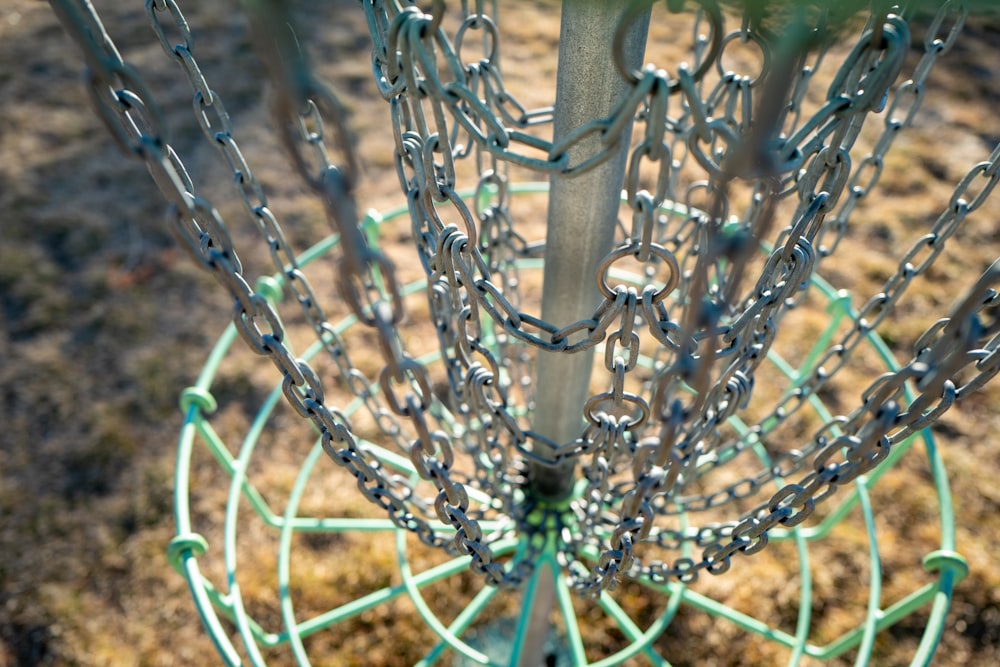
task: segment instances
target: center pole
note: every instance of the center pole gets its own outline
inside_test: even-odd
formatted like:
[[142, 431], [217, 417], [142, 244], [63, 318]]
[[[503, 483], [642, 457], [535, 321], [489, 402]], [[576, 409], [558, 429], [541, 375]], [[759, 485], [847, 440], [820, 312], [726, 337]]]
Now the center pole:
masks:
[[[631, 122], [623, 132], [617, 152], [599, 166], [573, 179], [553, 174], [550, 184], [541, 317], [560, 327], [591, 317], [602, 299], [595, 278], [600, 262], [612, 248], [631, 133]], [[617, 71], [611, 51], [614, 35], [629, 4], [602, 0], [563, 0], [554, 121], [555, 142], [590, 120], [609, 117], [617, 102], [629, 92], [629, 85]], [[535, 453], [552, 458], [555, 447], [578, 439], [584, 428], [583, 408], [590, 393], [589, 386], [593, 363], [593, 350], [571, 355], [538, 350], [533, 430], [554, 444], [535, 441]], [[536, 569], [529, 619], [519, 654], [513, 658], [518, 667], [537, 667], [543, 663], [543, 649], [551, 629], [551, 613], [556, 600], [555, 575], [551, 566]], [[531, 463], [528, 491], [543, 501], [556, 502], [569, 498], [574, 488], [576, 461], [568, 460], [556, 466]], [[649, 10], [634, 21], [624, 42], [625, 64], [636, 71], [642, 66], [649, 23]], [[593, 135], [569, 151], [570, 164], [577, 164], [602, 149], [601, 136]]]
[[[570, 178], [556, 174], [551, 177], [541, 318], [560, 327], [591, 317], [602, 299], [595, 278], [600, 262], [612, 248], [631, 133], [630, 122], [620, 138], [619, 149], [607, 161], [582, 175]], [[608, 117], [630, 87], [615, 67], [612, 51], [613, 38], [629, 3], [604, 0], [563, 0], [554, 121], [555, 142], [589, 121]], [[593, 362], [593, 350], [574, 354], [538, 351], [536, 395], [533, 430], [553, 443], [536, 442], [534, 452], [551, 457], [555, 447], [578, 439], [584, 428], [583, 406], [590, 394], [589, 385]], [[539, 499], [561, 501], [571, 494], [575, 480], [575, 461], [569, 460], [557, 466], [532, 463], [529, 489]], [[649, 23], [649, 10], [635, 19], [624, 41], [624, 62], [635, 71], [642, 66]], [[595, 133], [569, 151], [570, 164], [576, 164], [602, 150], [601, 136]]]

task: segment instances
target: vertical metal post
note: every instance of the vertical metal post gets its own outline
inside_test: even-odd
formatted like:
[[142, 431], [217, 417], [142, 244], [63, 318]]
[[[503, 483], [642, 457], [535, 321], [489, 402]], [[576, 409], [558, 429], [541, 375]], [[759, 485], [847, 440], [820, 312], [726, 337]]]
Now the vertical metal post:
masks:
[[[618, 152], [598, 167], [572, 179], [556, 175], [551, 178], [541, 317], [559, 327], [590, 317], [601, 301], [594, 277], [600, 262], [612, 247], [632, 124], [625, 129]], [[556, 141], [590, 120], [608, 117], [617, 102], [629, 91], [629, 85], [615, 68], [611, 50], [615, 32], [629, 4], [603, 0], [563, 0], [553, 135]], [[584, 424], [582, 409], [588, 397], [593, 354], [589, 352], [574, 354], [538, 352], [536, 398], [533, 430], [558, 445], [579, 438]], [[573, 489], [575, 461], [568, 461], [559, 466], [532, 465], [530, 489], [537, 496], [551, 501], [567, 498]], [[625, 62], [633, 69], [641, 68], [649, 22], [648, 10], [634, 21], [624, 43]], [[571, 164], [597, 152], [601, 146], [601, 136], [593, 135], [570, 152]], [[551, 445], [534, 443], [542, 455], [552, 455]]]
[[[541, 318], [560, 327], [592, 316], [601, 299], [594, 277], [600, 262], [612, 248], [631, 130], [630, 123], [622, 135], [618, 152], [600, 166], [575, 178], [551, 177]], [[556, 141], [590, 120], [608, 117], [616, 104], [628, 92], [629, 84], [619, 75], [610, 52], [615, 33], [628, 4], [601, 0], [563, 0], [553, 135]], [[584, 427], [583, 407], [588, 397], [593, 360], [593, 352], [574, 354], [538, 352], [533, 430], [558, 445], [577, 439]], [[550, 617], [556, 596], [554, 571], [545, 566], [538, 575], [530, 621], [517, 661], [518, 667], [538, 667], [542, 662], [542, 651], [551, 628]], [[547, 501], [563, 500], [571, 494], [575, 481], [574, 460], [558, 466], [531, 465], [530, 492]], [[624, 43], [625, 62], [635, 70], [642, 65], [649, 22], [649, 11], [635, 20]], [[572, 165], [601, 148], [600, 136], [593, 136], [569, 152]], [[551, 445], [535, 443], [539, 454], [552, 456]]]

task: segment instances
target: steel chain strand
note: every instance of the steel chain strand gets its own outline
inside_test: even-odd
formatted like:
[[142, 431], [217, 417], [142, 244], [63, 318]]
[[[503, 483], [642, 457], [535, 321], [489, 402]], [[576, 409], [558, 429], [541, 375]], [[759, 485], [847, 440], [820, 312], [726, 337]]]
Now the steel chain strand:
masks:
[[[642, 212], [643, 199], [633, 195], [629, 197], [630, 201], [636, 209], [636, 214], [641, 214]], [[649, 319], [650, 325], [653, 326], [655, 321], [657, 328], [662, 326], [660, 323], [666, 318], [654, 317], [650, 316]], [[707, 109], [695, 114], [695, 118], [706, 118], [709, 112]], [[634, 181], [638, 169], [630, 169], [630, 175]], [[689, 100], [689, 104], [697, 104], [693, 102], [694, 96], [689, 94], [686, 96]], [[730, 112], [736, 108], [735, 104], [728, 104], [727, 108]], [[630, 194], [638, 189], [633, 186], [629, 188]], [[689, 83], [686, 89], [689, 93], [693, 92]], [[708, 125], [707, 121], [704, 121], [704, 126], [707, 130]], [[739, 123], [734, 123], [735, 126], [739, 127]], [[683, 80], [684, 73], [682, 70], [682, 78]], [[642, 154], [637, 151], [637, 154]], [[684, 83], [682, 79], [681, 83]]]
[[[471, 567], [493, 585], [515, 586], [520, 583], [521, 572], [515, 569], [505, 570], [489, 546], [482, 541], [478, 521], [468, 515], [468, 496], [462, 483], [453, 478], [450, 471], [453, 455], [448, 435], [441, 431], [430, 432], [425, 418], [433, 394], [426, 368], [407, 355], [401, 343], [396, 326], [403, 318], [403, 305], [390, 259], [369, 248], [367, 242], [351, 221], [358, 219], [347, 207], [347, 185], [334, 167], [321, 176], [331, 220], [340, 233], [344, 249], [341, 271], [340, 290], [361, 323], [374, 331], [385, 364], [380, 381], [380, 387], [391, 410], [409, 421], [418, 437], [410, 443], [410, 456], [419, 477], [434, 484], [438, 491], [435, 506], [438, 518], [456, 529], [453, 545], [458, 552], [472, 557]], [[376, 264], [387, 285], [387, 300], [368, 298], [365, 303], [357, 288], [358, 283], [366, 286], [374, 283], [370, 274]], [[392, 381], [403, 382], [408, 376], [413, 379], [405, 383], [413, 390], [401, 401], [392, 388]], [[465, 248], [469, 247], [468, 239], [456, 231], [453, 238]], [[438, 449], [442, 451], [443, 463], [438, 457]], [[485, 355], [485, 348], [477, 350]]]
[[[233, 182], [247, 211], [267, 241], [275, 269], [285, 277], [284, 286], [291, 292], [327, 353], [337, 365], [342, 381], [346, 380], [353, 365], [343, 341], [329, 322], [310, 283], [302, 271], [277, 219], [269, 207], [263, 188], [247, 163], [233, 134], [229, 116], [218, 93], [211, 90], [194, 55], [194, 38], [183, 12], [175, 0], [146, 0], [147, 16], [166, 54], [177, 61], [186, 75], [194, 93], [193, 102], [197, 119], [207, 140], [219, 149], [233, 173]], [[179, 36], [179, 41], [173, 42], [168, 35], [168, 29], [160, 19], [168, 14], [174, 30]], [[377, 408], [370, 413], [377, 421], [384, 422], [388, 415]], [[397, 433], [401, 430], [396, 426], [391, 429], [384, 429], [388, 434]], [[210, 121], [208, 110], [212, 111], [217, 122]], [[371, 401], [365, 397], [365, 406], [371, 407]]]
[[[900, 263], [899, 272], [887, 281], [885, 290], [871, 299], [857, 319], [864, 320], [866, 315], [878, 309], [877, 320], [869, 326], [873, 328], [891, 313], [891, 308], [917, 273], [913, 271], [906, 257]], [[879, 156], [887, 150], [891, 142], [886, 141], [886, 137], [893, 138], [898, 130], [909, 125], [912, 116], [908, 116], [905, 123], [901, 125], [890, 117], [886, 121], [886, 129], [871, 155]], [[771, 417], [779, 415], [786, 417], [803, 404], [810, 394], [818, 390], [818, 386], [798, 393], [785, 400], [795, 401], [790, 410], [788, 404], [782, 404], [776, 407]], [[861, 194], [853, 190], [856, 186], [852, 186], [852, 208], [873, 186], [875, 182], [869, 182], [868, 186]], [[845, 365], [856, 344], [840, 352], [841, 358], [839, 367]], [[764, 418], [760, 423], [779, 424], [781, 419]], [[941, 21], [950, 8], [946, 6], [940, 10], [937, 21]], [[818, 259], [831, 253], [832, 249], [821, 248]], [[963, 8], [958, 20], [963, 22], [967, 11]], [[923, 77], [929, 72], [929, 66], [924, 66]], [[926, 56], [936, 54], [929, 47]], [[863, 338], [858, 337], [853, 341], [859, 343]], [[940, 253], [937, 249], [931, 260]], [[755, 428], [755, 434], [759, 436], [761, 432]], [[904, 90], [908, 84], [904, 84], [899, 90]], [[991, 187], [992, 179], [984, 189]], [[836, 369], [825, 376], [833, 375]], [[975, 167], [968, 178], [973, 176]], [[922, 268], [929, 266], [928, 261]], [[952, 200], [957, 200], [958, 194]]]
[[[628, 200], [634, 211], [634, 223], [633, 242], [638, 243], [640, 248], [637, 258], [641, 261], [647, 259], [649, 254], [651, 216], [648, 212], [652, 204], [657, 204], [664, 199], [666, 185], [669, 181], [669, 176], [664, 174], [665, 169], [661, 166], [660, 175], [657, 179], [657, 193], [653, 196], [635, 186], [639, 172], [638, 163], [641, 157], [650, 153], [650, 149], [643, 146], [650, 146], [648, 138], [633, 154], [629, 171]], [[654, 114], [658, 114], [660, 109], [665, 111], [665, 104], [662, 95], [653, 95], [649, 104], [651, 119], [647, 127], [660, 127], [659, 123], [653, 124]], [[669, 319], [649, 317], [650, 326]], [[663, 142], [656, 134], [652, 136], [657, 146]], [[612, 552], [605, 552], [605, 566], [609, 565], [606, 559], [612, 557]], [[631, 561], [631, 557], [626, 554], [625, 560], [618, 563]], [[704, 118], [707, 114], [702, 112], [695, 117]], [[716, 26], [714, 33], [718, 37], [720, 28]], [[662, 153], [666, 151], [658, 148], [655, 153]], [[614, 534], [621, 536], [622, 532], [618, 531]], [[666, 85], [660, 85], [659, 89], [664, 89]], [[679, 272], [675, 264], [675, 275]], [[684, 73], [682, 70], [682, 85]], [[666, 152], [669, 156], [669, 147]], [[623, 519], [628, 519], [623, 514]]]
[[[863, 394], [865, 401], [850, 417], [836, 417], [835, 422], [845, 433], [831, 440], [817, 434], [818, 449], [812, 463], [813, 471], [797, 482], [784, 487], [768, 501], [746, 515], [734, 528], [714, 528], [730, 541], [726, 544], [715, 543], [702, 550], [702, 561], [679, 560], [670, 565], [655, 563], [642, 569], [647, 576], [673, 578], [689, 577], [701, 570], [716, 574], [729, 570], [731, 557], [739, 553], [750, 555], [766, 546], [768, 531], [777, 526], [791, 527], [803, 521], [840, 486], [850, 482], [873, 468], [888, 455], [892, 445], [938, 419], [955, 401], [955, 386], [948, 378], [976, 359], [967, 350], [996, 335], [1000, 328], [1000, 319], [996, 318], [984, 325], [978, 315], [997, 300], [997, 288], [1000, 284], [1000, 265], [1000, 260], [988, 269], [946, 320], [933, 326], [925, 335], [942, 332], [933, 345], [921, 349], [912, 361], [898, 371], [879, 377]], [[904, 383], [915, 379], [923, 400], [911, 407], [911, 412], [901, 411], [896, 401], [901, 395]], [[925, 411], [923, 404], [938, 392], [927, 390], [936, 385], [944, 389], [946, 401]], [[999, 370], [993, 366], [981, 372], [992, 377]], [[929, 356], [935, 363], [926, 362]]]
[[[283, 333], [277, 313], [263, 297], [250, 291], [244, 280], [225, 259], [226, 255], [220, 252], [219, 256], [211, 259], [223, 284], [229, 283], [230, 290], [236, 291], [236, 321], [240, 332], [256, 350], [271, 357], [277, 367], [286, 373], [282, 384], [285, 395], [299, 412], [313, 420], [322, 435], [324, 449], [334, 461], [350, 469], [358, 480], [359, 487], [368, 499], [394, 513], [389, 515], [396, 525], [413, 530], [423, 539], [433, 546], [443, 546], [446, 539], [437, 536], [427, 523], [408, 512], [404, 516], [398, 513], [400, 507], [405, 507], [406, 503], [391, 492], [395, 480], [382, 473], [379, 459], [370, 459], [354, 440], [347, 426], [342, 426], [343, 433], [334, 433], [329, 426], [333, 416], [322, 402], [322, 395], [311, 383], [318, 380], [314, 371], [302, 360], [291, 360], [291, 353], [282, 341]], [[291, 363], [300, 371], [297, 375], [284, 368]], [[261, 318], [267, 322], [267, 332], [263, 331], [257, 321]], [[232, 286], [246, 286], [246, 291], [240, 293]], [[347, 450], [335, 448], [338, 443], [346, 443]], [[243, 303], [250, 303], [253, 310], [248, 312]], [[300, 376], [304, 380], [301, 385], [297, 384]]]
[[[610, 156], [620, 133], [613, 131], [634, 115], [643, 94], [642, 90], [624, 101], [609, 118], [580, 129], [559, 146], [515, 130], [545, 121], [551, 113], [546, 109], [521, 113], [517, 119], [506, 110], [508, 104], [520, 110], [524, 108], [504, 87], [493, 59], [495, 47], [475, 66], [465, 65], [461, 59], [461, 33], [471, 25], [494, 26], [489, 17], [473, 15], [466, 19], [454, 44], [443, 32], [439, 15], [422, 13], [412, 6], [398, 12], [384, 3], [372, 3], [365, 6], [366, 16], [373, 39], [373, 66], [383, 94], [389, 99], [416, 97], [433, 98], [435, 110], [447, 107], [454, 120], [466, 130], [470, 139], [503, 161], [527, 166], [545, 172], [577, 173], [598, 165]], [[567, 161], [568, 150], [594, 133], [599, 133], [608, 140], [600, 152], [572, 166]], [[483, 103], [470, 85], [470, 79], [484, 72], [488, 75], [489, 91]], [[512, 142], [549, 155], [548, 159], [534, 158], [511, 149]], [[698, 79], [712, 63], [710, 57], [695, 74]], [[434, 57], [437, 52], [445, 63], [445, 72], [441, 72]]]
[[[805, 239], [798, 238], [789, 262], [782, 261], [783, 249], [774, 252], [762, 273], [755, 291], [760, 308], [744, 310], [744, 319], [750, 324], [742, 341], [742, 350], [713, 381], [705, 399], [704, 417], [693, 422], [678, 440], [678, 445], [682, 450], [694, 443], [705, 439], [727, 416], [727, 412], [749, 402], [754, 372], [765, 359], [773, 341], [775, 330], [773, 320], [774, 313], [801, 288], [811, 271], [814, 258], [811, 246]], [[702, 453], [708, 456], [715, 448], [718, 435], [716, 431]], [[735, 324], [728, 336], [737, 330]], [[778, 263], [783, 265], [779, 273]]]
[[[837, 191], [842, 190], [845, 182], [846, 182], [846, 171], [842, 171], [837, 180], [838, 184]], [[892, 303], [887, 300], [879, 300], [874, 303], [883, 302], [878, 305], [892, 305]], [[896, 282], [904, 287], [908, 282], [908, 280], [900, 280]], [[992, 187], [993, 182], [992, 179], [987, 186]], [[901, 293], [901, 290], [894, 293], [897, 295]], [[780, 300], [776, 299], [775, 302], [780, 302]], [[885, 310], [882, 315], [884, 317]], [[856, 136], [856, 131], [854, 132], [855, 136]], [[813, 234], [809, 236], [814, 236]], [[629, 198], [632, 199], [632, 197]]]
[[[477, 266], [478, 270], [488, 275], [489, 270], [481, 259], [477, 260], [478, 251], [470, 240], [456, 229], [431, 225], [426, 231], [418, 230], [417, 238], [427, 238], [428, 242], [423, 244], [423, 260], [426, 268], [431, 271], [430, 282], [449, 286], [454, 307], [469, 314], [463, 316], [458, 322], [479, 322], [478, 309], [474, 300], [468, 299], [466, 287], [475, 282], [470, 265]], [[468, 335], [460, 335], [456, 341], [465, 352], [454, 357], [457, 365], [453, 383], [463, 374], [468, 389], [455, 391], [456, 396], [468, 395], [484, 414], [491, 413], [494, 418], [479, 418], [492, 424], [503, 425], [508, 432], [512, 428], [516, 440], [523, 440], [515, 421], [503, 407], [503, 400], [488, 400], [482, 392], [497, 376], [496, 372], [484, 374], [481, 367], [475, 367], [468, 363], [473, 347], [480, 356], [488, 359], [487, 365], [495, 370], [497, 363], [482, 346], [468, 344]], [[436, 220], [437, 216], [427, 196], [421, 193], [421, 173], [427, 173], [427, 161], [422, 159], [411, 164], [422, 164], [422, 168], [416, 170], [416, 181], [401, 175], [401, 182], [410, 192], [408, 200], [417, 205], [414, 220]], [[460, 205], [461, 201], [449, 194], [450, 184], [430, 183], [425, 190]], [[495, 469], [498, 488], [509, 487], [509, 473], [501, 467]], [[459, 206], [466, 229], [475, 234], [475, 225], [464, 206]], [[508, 583], [513, 583], [522, 573], [515, 571], [505, 576]], [[470, 546], [479, 562], [484, 556], [483, 550]], [[490, 437], [483, 432], [484, 446], [489, 446]], [[507, 505], [512, 504], [511, 492], [507, 491]], [[405, 119], [411, 117], [412, 111], [397, 117]], [[452, 519], [459, 518], [453, 509], [449, 514]], [[467, 410], [467, 425], [471, 419], [471, 410]], [[397, 130], [397, 137], [402, 138], [406, 133]], [[492, 567], [493, 574], [488, 576], [495, 577], [498, 570]], [[440, 249], [436, 252], [430, 249], [436, 246]]]
[[[868, 332], [872, 331], [892, 313], [892, 308], [915, 278], [923, 273], [944, 249], [945, 244], [968, 214], [968, 205], [961, 196], [975, 176], [989, 169], [988, 165], [994, 164], [1000, 151], [999, 146], [991, 155], [991, 160], [974, 166], [956, 188], [948, 208], [935, 222], [932, 232], [920, 238], [901, 259], [895, 273], [888, 278], [881, 291], [871, 298], [853, 318], [854, 325], [842, 338], [821, 355], [814, 365], [810, 376], [803, 381], [794, 393], [790, 394], [758, 423], [771, 427], [751, 429], [755, 438], [764, 437], [784, 419], [793, 414], [813, 395], [820, 390], [828, 379], [849, 363], [852, 353], [864, 340]], [[744, 438], [725, 448], [727, 452], [738, 451], [749, 442]], [[914, 267], [913, 263], [922, 252], [928, 253]], [[825, 367], [828, 361], [836, 361], [831, 368]]]
[[[393, 326], [402, 319], [402, 301], [391, 262], [385, 256], [369, 249], [355, 222], [357, 218], [350, 196], [353, 167], [345, 176], [326, 161], [323, 143], [321, 119], [315, 114], [316, 131], [309, 133], [303, 125], [303, 139], [315, 145], [320, 165], [318, 178], [307, 171], [303, 159], [295, 158], [306, 181], [322, 193], [330, 220], [339, 233], [344, 255], [341, 264], [340, 290], [361, 323], [375, 329], [387, 365], [382, 375], [380, 385], [392, 411], [410, 420], [416, 430], [422, 451], [433, 452], [433, 439], [447, 444], [447, 436], [442, 433], [431, 434], [423, 419], [431, 393], [425, 369], [404, 354], [398, 334]], [[506, 575], [487, 546], [478, 541], [481, 534], [477, 523], [464, 513], [469, 507], [451, 504], [446, 513], [438, 508], [438, 517], [456, 528], [455, 546], [459, 552], [473, 555], [473, 569], [486, 575], [490, 583], [503, 583]], [[464, 488], [449, 477], [447, 467], [429, 468], [417, 465], [417, 469], [423, 478], [433, 482], [439, 489], [439, 501], [446, 492], [450, 502], [456, 488], [464, 494]], [[412, 403], [413, 394], [407, 394], [407, 406], [403, 408], [391, 387], [391, 379], [402, 380], [404, 368], [417, 375], [421, 400]], [[381, 296], [371, 295], [370, 288], [382, 279], [386, 282], [388, 307]], [[303, 95], [316, 95], [315, 86], [311, 83]], [[338, 135], [343, 140], [346, 133], [340, 126]], [[341, 116], [335, 115], [338, 125], [342, 124]], [[438, 172], [431, 160], [431, 170]], [[300, 77], [311, 82], [311, 76]], [[442, 185], [451, 187], [447, 179]], [[377, 275], [372, 274], [377, 266]]]
[[[334, 130], [333, 142], [342, 157], [336, 163], [351, 184], [359, 175], [359, 163], [347, 123], [347, 112], [333, 89], [316, 75], [303, 48], [288, 6], [280, 1], [247, 3], [246, 8], [255, 47], [276, 90], [272, 100], [271, 112], [281, 140], [301, 178], [315, 190], [323, 188], [317, 177], [334, 163], [329, 157], [327, 130]], [[313, 153], [310, 159], [305, 153]]]
[[[499, 372], [499, 364], [493, 352], [480, 343], [483, 335], [477, 300], [468, 298], [469, 291], [465, 286], [477, 284], [469, 264], [479, 266], [483, 271], [484, 261], [473, 259], [478, 256], [478, 250], [466, 236], [453, 227], [445, 229], [440, 243], [441, 249], [436, 258], [436, 271], [431, 278], [452, 286], [447, 290], [462, 308], [458, 321], [459, 334], [455, 341], [457, 378], [462, 378], [462, 388], [456, 387], [456, 395], [467, 397], [473, 407], [478, 407], [482, 414], [492, 414], [516, 440], [523, 441], [524, 437], [515, 417], [509, 412]], [[485, 394], [487, 386], [497, 395], [492, 400]], [[471, 334], [468, 324], [473, 324], [475, 331]], [[485, 359], [485, 366], [476, 360]], [[501, 319], [494, 315], [493, 323]]]
[[[224, 223], [216, 210], [205, 200], [190, 193], [190, 181], [176, 153], [157, 137], [141, 135], [132, 138], [164, 196], [173, 203], [172, 228], [193, 258], [211, 272], [234, 298], [234, 321], [240, 334], [255, 351], [271, 358], [283, 376], [283, 391], [296, 410], [310, 419], [320, 432], [324, 448], [334, 461], [349, 470], [357, 479], [359, 488], [369, 500], [385, 508], [395, 525], [415, 532], [431, 546], [444, 546], [448, 541], [436, 535], [427, 522], [405, 509], [406, 503], [390, 491], [396, 482], [384, 473], [378, 460], [367, 461], [368, 456], [351, 434], [349, 426], [336, 410], [325, 406], [317, 375], [306, 362], [295, 358], [284, 342], [284, 331], [277, 313], [263, 295], [252, 290], [242, 274], [242, 269]], [[53, 0], [63, 10], [59, 16], [76, 17], [76, 12], [85, 11], [92, 26], [101, 24], [89, 3], [78, 8]], [[65, 25], [70, 32], [84, 30], [82, 21], [71, 21]], [[137, 125], [122, 121], [121, 134], [135, 132]], [[136, 91], [127, 91], [138, 98]]]
[[142, 157], [147, 145], [162, 146], [168, 143], [167, 129], [160, 109], [150, 93], [146, 83], [135, 69], [124, 61], [90, 3], [64, 0], [52, 0], [50, 4], [58, 18], [83, 54], [87, 64], [86, 75], [89, 96], [95, 111], [119, 147], [125, 155]]
[[[868, 170], [857, 169], [849, 184], [850, 195], [841, 205], [837, 213], [828, 220], [822, 231], [817, 246], [821, 257], [832, 253], [846, 232], [848, 219], [857, 206], [873, 189], [881, 176], [884, 157], [901, 131], [910, 127], [923, 101], [926, 79], [939, 59], [950, 50], [951, 45], [968, 17], [968, 7], [963, 3], [949, 1], [941, 4], [924, 41], [924, 53], [910, 78], [896, 89], [885, 116], [885, 130], [872, 150], [864, 159], [862, 163]], [[953, 27], [946, 41], [942, 41], [937, 34], [946, 18], [957, 13]], [[822, 245], [822, 239], [828, 233], [833, 233], [833, 239], [829, 246]]]

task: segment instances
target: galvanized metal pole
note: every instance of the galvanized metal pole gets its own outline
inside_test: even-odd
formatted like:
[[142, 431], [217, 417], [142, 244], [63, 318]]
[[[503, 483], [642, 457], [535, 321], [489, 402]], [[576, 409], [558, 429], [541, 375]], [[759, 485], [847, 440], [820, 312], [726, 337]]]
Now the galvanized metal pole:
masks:
[[[575, 178], [553, 176], [550, 185], [542, 308], [542, 318], [560, 327], [590, 317], [601, 300], [594, 278], [599, 264], [612, 247], [631, 130], [631, 122], [623, 133], [618, 152], [600, 166]], [[630, 88], [616, 69], [611, 51], [614, 35], [629, 4], [601, 0], [563, 0], [553, 135], [556, 141], [590, 120], [608, 117], [616, 104]], [[593, 360], [593, 351], [572, 355], [539, 351], [533, 430], [557, 445], [579, 438], [584, 425], [583, 408], [588, 396]], [[542, 652], [551, 628], [551, 613], [556, 597], [553, 568], [544, 567], [538, 574], [531, 617], [517, 661], [518, 667], [538, 667], [543, 664]], [[529, 490], [543, 500], [560, 501], [571, 495], [575, 481], [575, 462], [571, 460], [559, 466], [531, 465]], [[642, 65], [649, 22], [648, 10], [634, 22], [624, 44], [625, 64], [636, 70]], [[596, 136], [570, 151], [571, 165], [601, 149], [600, 138]], [[554, 446], [535, 442], [542, 455], [551, 455]]]
[[[630, 123], [622, 136], [618, 152], [600, 166], [574, 178], [555, 176], [551, 179], [547, 229], [542, 310], [543, 319], [561, 327], [591, 316], [601, 300], [594, 278], [599, 264], [611, 248], [622, 187], [631, 129]], [[608, 117], [616, 103], [628, 92], [629, 86], [616, 69], [612, 55], [612, 43], [621, 18], [630, 4], [603, 0], [563, 0], [554, 123], [555, 141], [589, 121]], [[536, 398], [533, 430], [560, 446], [581, 436], [584, 424], [582, 409], [589, 395], [593, 353], [566, 354], [538, 352]], [[537, 496], [551, 501], [567, 498], [573, 490], [575, 461], [568, 461], [559, 466], [532, 465], [530, 489]], [[641, 68], [649, 22], [648, 10], [634, 21], [624, 43], [625, 62], [632, 70]], [[595, 135], [570, 151], [571, 164], [596, 153], [602, 146], [600, 137]], [[551, 456], [552, 445], [536, 443], [536, 451]]]

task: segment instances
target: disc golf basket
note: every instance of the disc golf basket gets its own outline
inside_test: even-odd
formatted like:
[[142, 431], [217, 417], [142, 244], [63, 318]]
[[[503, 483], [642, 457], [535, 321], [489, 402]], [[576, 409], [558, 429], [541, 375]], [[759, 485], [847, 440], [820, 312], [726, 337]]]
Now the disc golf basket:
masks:
[[[1000, 371], [999, 263], [975, 267], [941, 319], [895, 351], [880, 337], [910, 285], [921, 280], [1000, 179], [1000, 148], [976, 162], [908, 244], [894, 244], [876, 293], [863, 297], [838, 251], [850, 246], [895, 143], [914, 122], [933, 68], [958, 39], [969, 10], [962, 2], [935, 3], [932, 11], [913, 3], [565, 1], [561, 15], [557, 75], [528, 92], [552, 92], [549, 107], [530, 109], [505, 84], [513, 68], [533, 66], [523, 58], [500, 65], [507, 3], [381, 0], [358, 2], [370, 32], [373, 79], [389, 110], [401, 206], [390, 211], [361, 213], [353, 195], [362, 175], [344, 107], [318, 76], [283, 1], [248, 0], [243, 4], [269, 81], [273, 125], [300, 179], [321, 199], [334, 233], [299, 255], [292, 249], [198, 55], [196, 35], [175, 0], [146, 0], [153, 32], [187, 77], [199, 126], [221, 153], [249, 222], [268, 250], [272, 266], [256, 276], [244, 268], [231, 231], [175, 150], [152, 88], [119, 52], [88, 1], [52, 0], [52, 5], [86, 57], [92, 101], [121, 148], [141, 158], [171, 206], [170, 227], [183, 247], [233, 296], [233, 322], [214, 348], [195, 386], [185, 391], [176, 483], [177, 534], [167, 553], [186, 579], [203, 622], [227, 665], [281, 659], [324, 664], [355, 622], [406, 599], [434, 635], [420, 664], [561, 665], [669, 664], [668, 641], [676, 619], [698, 613], [787, 650], [788, 663], [848, 655], [861, 665], [872, 657], [879, 633], [912, 614], [923, 626], [912, 664], [928, 664], [941, 635], [953, 587], [963, 576], [946, 476], [928, 427]], [[914, 444], [923, 450], [940, 524], [938, 544], [924, 556], [927, 585], [886, 601], [877, 517], [892, 503], [876, 486]], [[274, 389], [260, 400], [242, 437], [214, 422], [217, 383], [240, 340], [277, 367]], [[848, 603], [813, 591], [848, 552], [862, 551], [868, 567], [847, 577], [867, 584], [854, 616], [831, 636], [814, 633], [820, 610]], [[322, 580], [329, 562], [347, 558], [360, 578], [394, 560], [399, 572], [378, 577], [368, 594], [344, 600], [349, 581]], [[785, 598], [783, 619], [757, 617], [758, 585]], [[747, 590], [751, 604], [727, 604], [710, 583], [717, 576]], [[656, 59], [669, 41], [680, 44], [681, 59]], [[247, 559], [271, 574], [249, 582]]]

